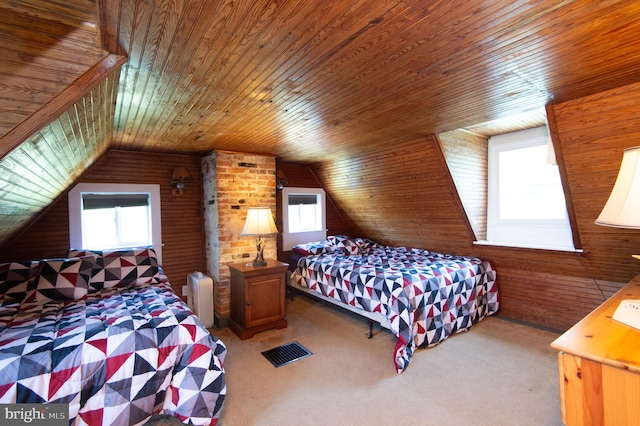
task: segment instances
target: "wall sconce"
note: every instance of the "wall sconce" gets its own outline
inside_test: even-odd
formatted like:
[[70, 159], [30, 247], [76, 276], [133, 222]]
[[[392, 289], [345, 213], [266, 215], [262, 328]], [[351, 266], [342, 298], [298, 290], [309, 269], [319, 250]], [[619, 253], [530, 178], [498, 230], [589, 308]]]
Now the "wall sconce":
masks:
[[281, 170], [277, 171], [276, 188], [278, 190], [282, 190], [287, 184], [288, 186], [288, 182], [286, 179], [285, 173]]
[[179, 197], [183, 195], [185, 184], [184, 186], [184, 182], [193, 180], [193, 178], [186, 167], [181, 166], [174, 169], [172, 175], [171, 182], [174, 187], [172, 190], [172, 195], [175, 197]]
[[279, 233], [274, 222], [272, 213], [270, 208], [266, 207], [250, 207], [248, 210], [245, 225], [241, 235], [257, 236], [256, 244], [257, 254], [251, 266], [265, 266], [266, 262], [263, 257], [263, 253], [265, 245], [264, 235], [269, 235]]

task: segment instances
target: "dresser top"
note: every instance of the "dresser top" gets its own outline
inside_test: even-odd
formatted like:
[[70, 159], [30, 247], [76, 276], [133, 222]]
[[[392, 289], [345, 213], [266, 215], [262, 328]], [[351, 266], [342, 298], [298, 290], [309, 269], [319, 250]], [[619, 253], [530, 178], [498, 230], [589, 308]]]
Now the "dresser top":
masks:
[[640, 299], [640, 275], [631, 280], [628, 284], [562, 335], [551, 344], [552, 348], [571, 354], [603, 363], [631, 370], [640, 373], [640, 330], [619, 322], [612, 318], [615, 311], [622, 300], [629, 299]]

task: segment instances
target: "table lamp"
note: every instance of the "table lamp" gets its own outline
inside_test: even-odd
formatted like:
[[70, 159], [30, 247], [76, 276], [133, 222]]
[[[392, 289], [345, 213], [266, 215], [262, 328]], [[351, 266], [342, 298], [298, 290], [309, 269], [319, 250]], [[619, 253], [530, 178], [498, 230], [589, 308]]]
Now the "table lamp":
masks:
[[257, 236], [256, 244], [257, 248], [257, 253], [256, 257], [252, 263], [252, 266], [265, 266], [266, 262], [263, 257], [263, 253], [265, 245], [264, 235], [276, 234], [278, 231], [275, 225], [271, 211], [271, 209], [267, 207], [249, 207], [247, 213], [246, 221], [241, 235], [253, 236]]

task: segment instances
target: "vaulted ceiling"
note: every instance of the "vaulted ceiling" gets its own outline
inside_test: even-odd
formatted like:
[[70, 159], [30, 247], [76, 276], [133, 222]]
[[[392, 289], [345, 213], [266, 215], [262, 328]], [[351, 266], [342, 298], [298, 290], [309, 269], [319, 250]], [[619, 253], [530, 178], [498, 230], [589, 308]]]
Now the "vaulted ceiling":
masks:
[[331, 162], [431, 134], [467, 127], [476, 132], [492, 131], [478, 124], [540, 111], [546, 104], [582, 97], [640, 80], [640, 5], [637, 1], [585, 0], [491, 1], [287, 0], [11, 0], [0, 3], [0, 206], [6, 216], [0, 223], [0, 237], [42, 209], [108, 149], [203, 154], [215, 149], [270, 154], [289, 162]]
[[2, 85], [0, 127], [2, 137], [39, 110], [111, 52], [128, 58], [120, 71], [111, 148], [198, 153], [219, 149], [273, 154], [287, 161], [321, 161], [335, 159], [423, 134], [430, 134], [465, 127], [543, 107], [546, 103], [574, 98], [639, 80], [640, 4], [634, 1], [436, 1], [328, 1], [320, 0], [274, 1], [139, 0], [107, 1], [73, 0], [69, 1], [15, 0], [2, 3], [0, 21]]

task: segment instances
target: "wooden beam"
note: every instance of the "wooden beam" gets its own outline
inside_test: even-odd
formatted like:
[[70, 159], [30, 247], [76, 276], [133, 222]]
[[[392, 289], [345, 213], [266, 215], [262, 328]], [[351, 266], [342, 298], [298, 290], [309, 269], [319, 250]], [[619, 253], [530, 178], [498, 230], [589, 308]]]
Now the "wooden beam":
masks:
[[120, 20], [119, 16], [121, 12], [122, 5], [121, 2], [113, 3], [109, 8], [106, 0], [97, 0], [97, 8], [98, 26], [100, 29], [100, 38], [99, 43], [102, 48], [113, 54], [126, 56], [126, 51], [120, 44], [118, 39]]
[[549, 134], [553, 145], [556, 161], [558, 165], [561, 181], [563, 188], [569, 221], [572, 232], [573, 244], [576, 249], [583, 249], [580, 236], [578, 223], [576, 217], [571, 189], [568, 180], [568, 175], [565, 164], [564, 156], [558, 132], [554, 106], [550, 104], [546, 106], [546, 110]]
[[126, 62], [127, 58], [124, 56], [109, 54], [102, 60], [77, 79], [67, 88], [49, 102], [43, 106], [28, 118], [8, 132], [0, 139], [0, 159], [10, 152], [34, 134], [72, 106], [76, 101], [84, 96], [88, 93], [99, 83], [112, 74], [119, 71], [121, 66]]

